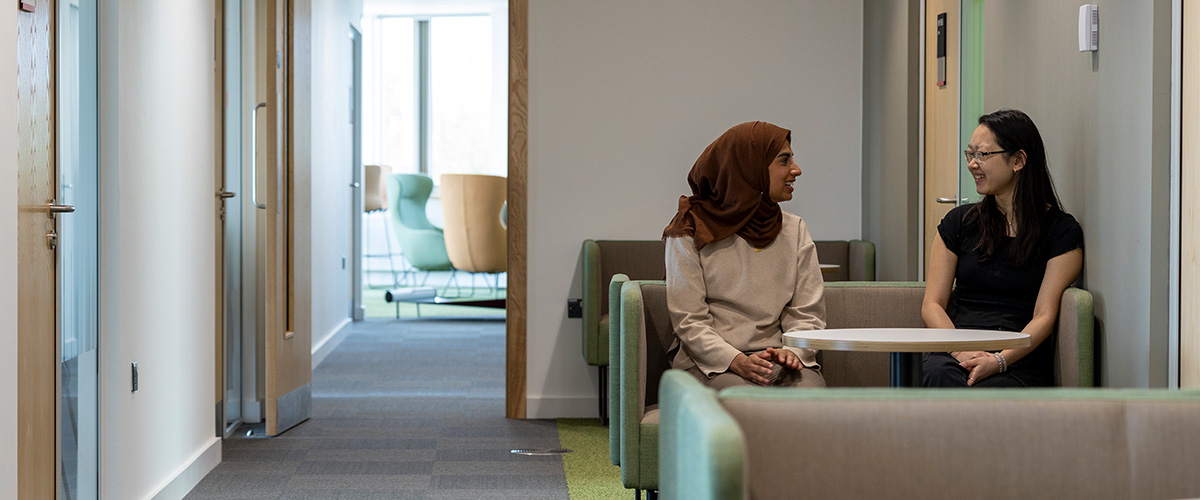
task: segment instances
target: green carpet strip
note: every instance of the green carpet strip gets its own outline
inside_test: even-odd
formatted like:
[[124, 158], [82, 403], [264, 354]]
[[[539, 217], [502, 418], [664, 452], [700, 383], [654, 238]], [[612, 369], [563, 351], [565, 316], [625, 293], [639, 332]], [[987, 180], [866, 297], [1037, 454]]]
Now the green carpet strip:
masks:
[[599, 419], [557, 419], [560, 445], [574, 452], [563, 455], [563, 463], [569, 496], [573, 500], [627, 500], [632, 497], [632, 491], [623, 487], [620, 476], [620, 468], [611, 464], [609, 453], [609, 444], [608, 429], [602, 426]]

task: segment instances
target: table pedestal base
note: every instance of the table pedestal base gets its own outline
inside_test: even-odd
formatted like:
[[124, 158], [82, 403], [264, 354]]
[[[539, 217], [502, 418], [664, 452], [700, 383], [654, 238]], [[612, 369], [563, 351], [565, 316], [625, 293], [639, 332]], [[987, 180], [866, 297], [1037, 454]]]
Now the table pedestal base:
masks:
[[923, 353], [909, 352], [892, 352], [891, 357], [890, 383], [892, 387], [919, 387], [922, 377], [922, 357]]

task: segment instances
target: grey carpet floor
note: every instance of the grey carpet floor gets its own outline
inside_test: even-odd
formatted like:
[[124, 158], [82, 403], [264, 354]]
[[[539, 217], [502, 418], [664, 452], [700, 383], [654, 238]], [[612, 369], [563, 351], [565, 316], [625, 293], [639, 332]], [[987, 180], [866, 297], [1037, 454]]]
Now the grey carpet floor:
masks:
[[511, 448], [551, 449], [560, 447], [554, 420], [512, 420], [504, 418], [504, 322], [492, 320], [400, 320], [370, 320], [355, 324], [351, 333], [313, 372], [313, 418], [274, 438], [229, 438], [223, 442], [223, 461], [188, 494], [186, 500], [378, 499], [568, 499], [561, 456], [513, 456]]

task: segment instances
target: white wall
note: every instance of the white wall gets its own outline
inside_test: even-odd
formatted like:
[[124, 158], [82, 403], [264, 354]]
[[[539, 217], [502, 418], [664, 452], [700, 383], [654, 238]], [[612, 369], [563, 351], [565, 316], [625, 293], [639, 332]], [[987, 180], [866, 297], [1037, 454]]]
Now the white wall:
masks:
[[[17, 139], [16, 98], [0, 99], [0, 190], [0, 235], [9, 235], [0, 239], [0, 403], [0, 440], [0, 498], [17, 498], [17, 410], [15, 402], [18, 394], [17, 379], [17, 247]], [[0, 26], [9, 26], [15, 28], [0, 40], [0, 95], [16, 96], [17, 9], [0, 9]]]
[[917, 280], [921, 248], [919, 208], [923, 197], [919, 180], [919, 71], [921, 67], [918, 50], [921, 39], [919, 31], [920, 10], [918, 2], [897, 2], [893, 0], [864, 0], [863, 55], [863, 161], [862, 168], [863, 238], [876, 244], [876, 279], [890, 281]]
[[353, 211], [350, 184], [353, 180], [352, 133], [349, 104], [352, 81], [351, 41], [348, 35], [351, 25], [358, 28], [362, 17], [362, 2], [346, 2], [338, 0], [312, 0], [312, 115], [311, 168], [297, 171], [298, 181], [306, 186], [307, 198], [298, 200], [297, 210], [306, 211], [311, 223], [309, 236], [303, 239], [311, 244], [311, 320], [313, 345], [319, 346], [334, 335], [350, 318], [351, 285], [352, 217], [360, 216]]
[[[101, 9], [101, 176], [102, 222], [101, 276], [102, 424], [102, 489], [108, 498], [143, 499], [184, 487], [173, 480], [205, 472], [216, 462], [208, 462], [198, 470], [193, 465], [220, 455], [220, 441], [214, 437], [215, 227], [216, 219], [213, 4], [204, 0], [125, 0]], [[140, 391], [130, 392], [130, 363], [136, 361], [140, 369]]]
[[1162, 84], [1170, 79], [1169, 55], [1170, 25], [1170, 1], [1125, 2], [1120, 0], [1098, 1], [1101, 18], [1100, 50], [1094, 54], [1077, 52], [1075, 32], [1079, 2], [1029, 0], [987, 3], [985, 13], [985, 109], [990, 111], [1004, 107], [1023, 109], [1036, 121], [1046, 143], [1051, 172], [1065, 208], [1079, 220], [1086, 236], [1084, 286], [1093, 294], [1100, 328], [1100, 380], [1105, 386], [1130, 387], [1165, 386], [1167, 363], [1167, 261], [1169, 208], [1162, 205], [1169, 201], [1169, 136], [1169, 107], [1162, 108]]
[[674, 214], [679, 196], [688, 193], [686, 174], [703, 148], [732, 125], [749, 120], [766, 120], [792, 130], [793, 147], [803, 172], [794, 199], [783, 207], [804, 217], [816, 239], [848, 239], [861, 237], [861, 207], [863, 12], [861, 2], [763, 0], [697, 3], [684, 0], [640, 1], [534, 0], [529, 2], [528, 234], [527, 415], [534, 418], [596, 415], [596, 372], [581, 357], [580, 320], [565, 318], [566, 299], [580, 296], [580, 250], [583, 239], [657, 239]]

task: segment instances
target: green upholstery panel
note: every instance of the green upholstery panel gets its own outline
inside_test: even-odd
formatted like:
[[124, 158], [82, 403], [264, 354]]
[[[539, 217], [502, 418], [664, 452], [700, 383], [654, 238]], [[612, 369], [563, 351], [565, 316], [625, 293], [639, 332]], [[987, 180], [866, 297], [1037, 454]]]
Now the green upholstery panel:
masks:
[[663, 500], [723, 500], [743, 497], [743, 456], [741, 431], [736, 421], [720, 406], [715, 392], [705, 387], [690, 374], [676, 369], [664, 374], [660, 388], [661, 422], [659, 429], [659, 488]]
[[667, 352], [675, 336], [666, 305], [665, 281], [631, 281], [624, 282], [621, 289], [620, 331], [620, 421], [610, 421], [610, 428], [620, 426], [620, 461], [623, 484], [628, 488], [657, 489], [658, 424], [643, 422], [648, 407], [658, 404], [658, 388], [662, 374], [670, 368]]
[[620, 465], [620, 408], [621, 370], [620, 366], [621, 308], [620, 296], [622, 286], [629, 280], [626, 275], [619, 273], [613, 275], [609, 285], [609, 309], [608, 358], [610, 365], [607, 373], [608, 381], [607, 387], [610, 448], [610, 459], [614, 465]]
[[632, 279], [652, 279], [659, 280], [665, 278], [665, 243], [660, 240], [589, 240], [583, 241], [583, 295], [582, 299], [583, 319], [582, 326], [583, 344], [583, 355], [588, 365], [605, 366], [610, 364], [608, 344], [609, 339], [605, 337], [605, 331], [599, 321], [610, 307], [606, 288], [614, 274], [621, 273]]
[[1063, 387], [1095, 387], [1094, 363], [1095, 355], [1095, 338], [1093, 297], [1088, 291], [1071, 287], [1065, 290], [1061, 299], [1056, 334], [1056, 349], [1054, 373], [1056, 384]]

